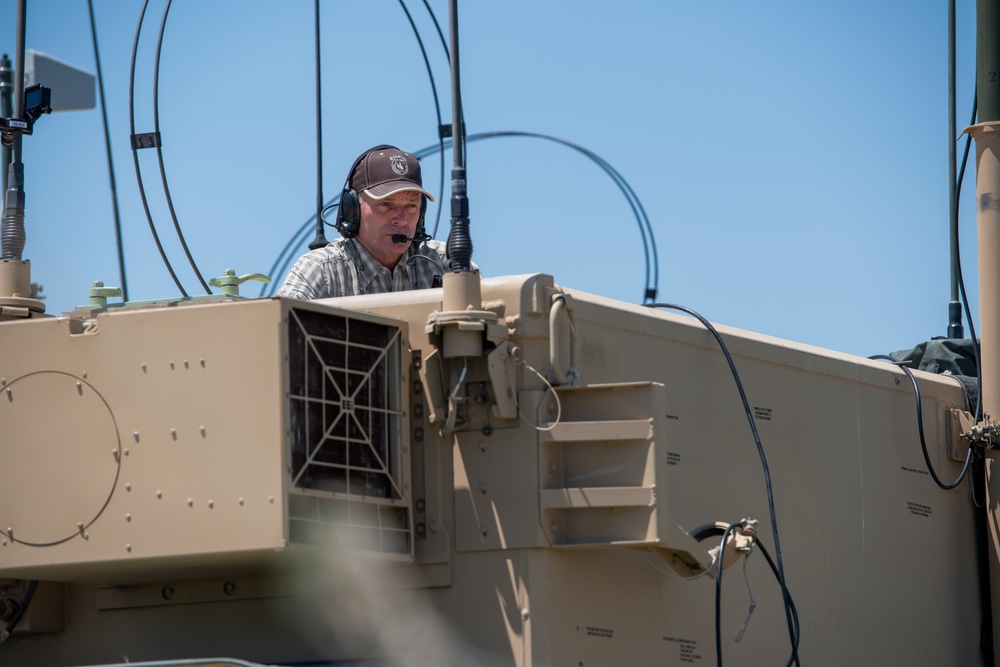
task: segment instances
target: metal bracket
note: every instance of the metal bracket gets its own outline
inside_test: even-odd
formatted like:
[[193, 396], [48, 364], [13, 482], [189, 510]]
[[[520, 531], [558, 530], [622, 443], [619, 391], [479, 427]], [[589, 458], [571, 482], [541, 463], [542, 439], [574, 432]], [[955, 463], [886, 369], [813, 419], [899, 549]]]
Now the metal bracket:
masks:
[[493, 390], [496, 403], [491, 407], [491, 413], [496, 417], [508, 420], [517, 419], [517, 412], [516, 361], [511, 353], [512, 343], [505, 341], [495, 348], [487, 357], [488, 371]]
[[967, 411], [954, 408], [947, 412], [947, 431], [946, 444], [948, 457], [952, 460], [962, 462], [966, 459], [968, 450], [971, 445], [970, 440], [964, 436], [973, 430], [973, 416]]
[[1000, 449], [1000, 423], [992, 421], [990, 413], [986, 412], [981, 421], [961, 433], [960, 437], [970, 443], [970, 446], [974, 445], [979, 446], [986, 450], [991, 450]]

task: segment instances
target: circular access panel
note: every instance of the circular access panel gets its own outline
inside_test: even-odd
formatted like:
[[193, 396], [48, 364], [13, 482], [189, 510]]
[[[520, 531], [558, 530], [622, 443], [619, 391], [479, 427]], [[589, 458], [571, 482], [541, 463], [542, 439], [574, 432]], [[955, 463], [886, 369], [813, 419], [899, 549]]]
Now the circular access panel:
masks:
[[43, 371], [21, 376], [0, 389], [0, 451], [2, 455], [2, 482], [0, 486], [0, 531], [16, 542], [33, 546], [51, 546], [79, 536], [100, 516], [114, 492], [120, 470], [121, 444], [116, 423], [110, 407], [100, 393], [83, 379], [63, 372]]

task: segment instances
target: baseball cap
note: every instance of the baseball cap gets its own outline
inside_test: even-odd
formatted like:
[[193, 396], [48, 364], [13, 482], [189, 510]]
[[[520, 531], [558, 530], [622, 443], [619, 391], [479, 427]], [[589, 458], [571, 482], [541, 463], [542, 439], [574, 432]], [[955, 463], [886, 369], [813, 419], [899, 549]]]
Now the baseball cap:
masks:
[[433, 196], [422, 188], [421, 171], [419, 161], [411, 154], [394, 147], [374, 150], [365, 155], [351, 176], [350, 185], [356, 191], [362, 191], [376, 199], [381, 199], [400, 191], [417, 191], [433, 202]]

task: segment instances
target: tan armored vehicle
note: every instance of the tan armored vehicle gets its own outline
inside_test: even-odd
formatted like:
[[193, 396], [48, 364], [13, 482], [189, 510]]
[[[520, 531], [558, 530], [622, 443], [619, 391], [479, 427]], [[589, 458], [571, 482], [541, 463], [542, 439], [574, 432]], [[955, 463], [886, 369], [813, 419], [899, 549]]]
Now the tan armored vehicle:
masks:
[[[577, 291], [544, 273], [483, 279], [472, 270], [445, 271], [443, 288], [305, 302], [231, 295], [139, 305], [109, 304], [99, 285], [91, 308], [46, 317], [31, 296], [26, 264], [16, 251], [0, 265], [0, 617], [12, 632], [0, 646], [2, 665], [182, 664], [619, 666], [624, 665], [966, 665], [980, 664], [985, 566], [997, 567], [994, 504], [970, 460], [988, 450], [993, 424], [977, 419], [959, 380], [887, 364], [705, 323], [682, 312], [632, 305]], [[983, 298], [983, 406], [996, 414], [997, 321]], [[980, 192], [1000, 190], [991, 122], [976, 126]], [[992, 227], [981, 233], [981, 254], [997, 253]], [[997, 289], [997, 277], [983, 274], [983, 290]], [[934, 479], [962, 482], [946, 491]], [[984, 209], [981, 226], [996, 223]]]

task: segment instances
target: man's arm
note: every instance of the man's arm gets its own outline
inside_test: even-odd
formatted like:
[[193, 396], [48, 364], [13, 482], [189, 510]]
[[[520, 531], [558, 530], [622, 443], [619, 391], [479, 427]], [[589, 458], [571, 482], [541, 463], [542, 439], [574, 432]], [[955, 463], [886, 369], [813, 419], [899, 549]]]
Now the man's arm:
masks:
[[299, 258], [290, 270], [284, 282], [278, 291], [277, 296], [296, 299], [310, 300], [321, 297], [317, 287], [324, 285], [327, 281], [324, 275], [322, 263], [314, 259], [310, 253]]

